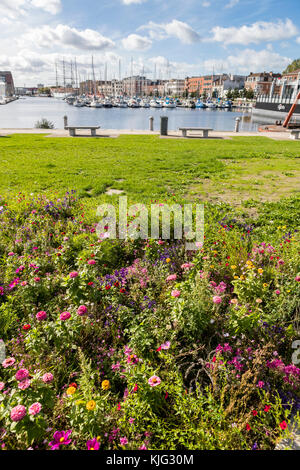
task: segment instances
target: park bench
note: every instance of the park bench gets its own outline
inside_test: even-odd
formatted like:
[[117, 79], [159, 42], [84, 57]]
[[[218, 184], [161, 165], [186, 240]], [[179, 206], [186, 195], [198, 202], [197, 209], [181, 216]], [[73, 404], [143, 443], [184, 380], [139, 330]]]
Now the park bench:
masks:
[[101, 128], [99, 127], [101, 126], [66, 126], [65, 129], [68, 130], [69, 130], [69, 135], [74, 137], [75, 135], [76, 137], [76, 130], [81, 130], [90, 129], [91, 133], [91, 136], [96, 136], [96, 130]]
[[291, 130], [290, 137], [290, 138], [295, 140], [299, 140], [300, 134], [300, 129], [293, 129], [295, 130]]
[[202, 131], [203, 137], [203, 138], [207, 138], [208, 136], [209, 131], [213, 131], [213, 129], [212, 128], [196, 127], [180, 127], [179, 130], [182, 131], [182, 135], [183, 137], [187, 137], [187, 131]]

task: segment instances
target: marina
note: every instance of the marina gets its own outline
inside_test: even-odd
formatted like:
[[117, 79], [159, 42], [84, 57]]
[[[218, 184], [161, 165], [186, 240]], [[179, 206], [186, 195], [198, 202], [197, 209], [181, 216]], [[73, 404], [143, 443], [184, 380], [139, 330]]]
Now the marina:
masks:
[[26, 97], [10, 103], [6, 106], [0, 107], [0, 128], [33, 128], [38, 120], [44, 118], [52, 122], [55, 128], [63, 128], [63, 117], [67, 114], [69, 125], [101, 125], [102, 128], [113, 129], [145, 130], [149, 128], [149, 117], [154, 116], [154, 130], [159, 130], [160, 116], [169, 116], [169, 129], [175, 130], [182, 126], [197, 126], [210, 127], [216, 130], [234, 131], [236, 117], [241, 119], [240, 130], [247, 132], [256, 131], [260, 124], [264, 123], [263, 119], [251, 117], [251, 110], [239, 108], [225, 108], [221, 109], [208, 107], [204, 109], [199, 107], [190, 108], [180, 107], [129, 107], [124, 104], [118, 107], [114, 107], [107, 105], [99, 107], [95, 106], [71, 106], [64, 100], [52, 98]]

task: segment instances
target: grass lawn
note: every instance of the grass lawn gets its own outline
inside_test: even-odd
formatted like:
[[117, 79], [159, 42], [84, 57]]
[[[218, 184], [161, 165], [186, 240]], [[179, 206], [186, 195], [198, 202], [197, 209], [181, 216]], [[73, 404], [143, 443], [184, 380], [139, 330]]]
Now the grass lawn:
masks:
[[108, 188], [125, 191], [131, 201], [149, 202], [150, 200], [166, 198], [176, 192], [176, 198], [231, 202], [237, 206], [244, 200], [271, 201], [287, 196], [299, 194], [300, 184], [300, 142], [276, 141], [263, 137], [236, 137], [226, 140], [163, 140], [156, 136], [121, 136], [117, 138], [89, 139], [52, 138], [41, 135], [14, 135], [0, 138], [0, 194], [15, 193], [19, 191], [34, 193], [56, 191], [60, 194], [75, 188], [81, 198], [91, 198], [93, 203], [118, 197], [105, 194]]

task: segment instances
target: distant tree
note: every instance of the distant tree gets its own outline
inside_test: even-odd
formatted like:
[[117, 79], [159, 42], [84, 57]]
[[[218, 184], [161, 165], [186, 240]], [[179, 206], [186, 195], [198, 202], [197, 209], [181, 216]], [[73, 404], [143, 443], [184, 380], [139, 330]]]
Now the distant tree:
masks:
[[51, 95], [51, 91], [50, 88], [46, 87], [43, 87], [38, 89], [38, 93], [41, 94]]
[[36, 122], [35, 124], [35, 128], [46, 129], [54, 129], [54, 123], [51, 122], [44, 118], [40, 119], [42, 120]]
[[297, 58], [299, 59], [295, 59], [291, 64], [290, 63], [287, 67], [283, 72], [284, 73], [290, 73], [295, 71], [296, 70], [300, 70], [300, 58]]
[[188, 91], [186, 88], [183, 93], [183, 98], [188, 98]]
[[215, 89], [212, 93], [212, 98], [217, 98], [218, 96], [218, 94], [216, 90]]
[[235, 88], [233, 91], [233, 97], [234, 99], [239, 98], [239, 92], [238, 88]]
[[227, 97], [228, 99], [232, 99], [233, 97], [232, 89], [230, 87], [227, 92]]

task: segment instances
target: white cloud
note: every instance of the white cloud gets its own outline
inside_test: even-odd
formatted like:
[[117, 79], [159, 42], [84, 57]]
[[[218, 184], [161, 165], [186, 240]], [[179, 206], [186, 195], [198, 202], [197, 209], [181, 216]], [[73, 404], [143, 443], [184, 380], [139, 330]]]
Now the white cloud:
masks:
[[290, 58], [281, 56], [281, 55], [275, 52], [265, 49], [258, 51], [251, 49], [245, 49], [237, 54], [228, 56], [228, 57], [221, 60], [220, 59], [212, 60], [206, 60], [204, 64], [206, 70], [211, 71], [214, 69], [216, 71], [224, 69], [225, 63], [228, 72], [238, 71], [239, 72], [248, 74], [251, 70], [252, 72], [273, 71], [281, 71], [291, 62]]
[[300, 35], [296, 40], [297, 43], [300, 44]]
[[122, 3], [126, 5], [136, 4], [140, 4], [145, 2], [148, 0], [122, 0]]
[[20, 44], [25, 42], [33, 44], [38, 47], [45, 48], [51, 48], [54, 46], [58, 46], [62, 47], [66, 46], [86, 50], [101, 50], [114, 47], [114, 42], [108, 38], [105, 37], [95, 30], [87, 29], [81, 31], [75, 28], [72, 28], [66, 25], [60, 24], [55, 27], [48, 26], [46, 25], [39, 28], [31, 29], [20, 38]]
[[152, 43], [152, 42], [149, 38], [145, 37], [136, 34], [132, 34], [128, 36], [129, 37], [123, 39], [122, 42], [123, 47], [128, 50], [145, 50], [151, 47]]
[[217, 26], [212, 29], [213, 36], [212, 40], [226, 44], [241, 44], [246, 45], [251, 43], [255, 43], [257, 44], [264, 41], [273, 41], [285, 39], [295, 36], [298, 31], [298, 29], [289, 18], [284, 21], [280, 20], [276, 23], [268, 22], [257, 22], [249, 26], [245, 25], [238, 28], [234, 27], [225, 28]]
[[225, 8], [229, 9], [234, 7], [235, 6], [239, 3], [239, 0], [230, 0], [228, 4], [226, 4], [224, 8]]
[[31, 4], [35, 7], [40, 8], [52, 14], [58, 14], [61, 9], [61, 0], [31, 0]]
[[169, 23], [161, 24], [155, 23], [151, 21], [146, 25], [141, 26], [139, 29], [140, 30], [144, 29], [149, 30], [150, 37], [153, 39], [163, 39], [171, 37], [175, 37], [183, 43], [187, 44], [191, 44], [200, 41], [200, 35], [186, 23], [174, 19]]
[[202, 2], [202, 7], [210, 7], [211, 6], [211, 2], [206, 0]]
[[0, 16], [5, 17], [9, 19], [15, 19], [20, 16], [24, 16], [34, 9], [40, 9], [47, 12], [52, 14], [56, 14], [60, 11], [61, 7], [61, 0], [0, 0]]

